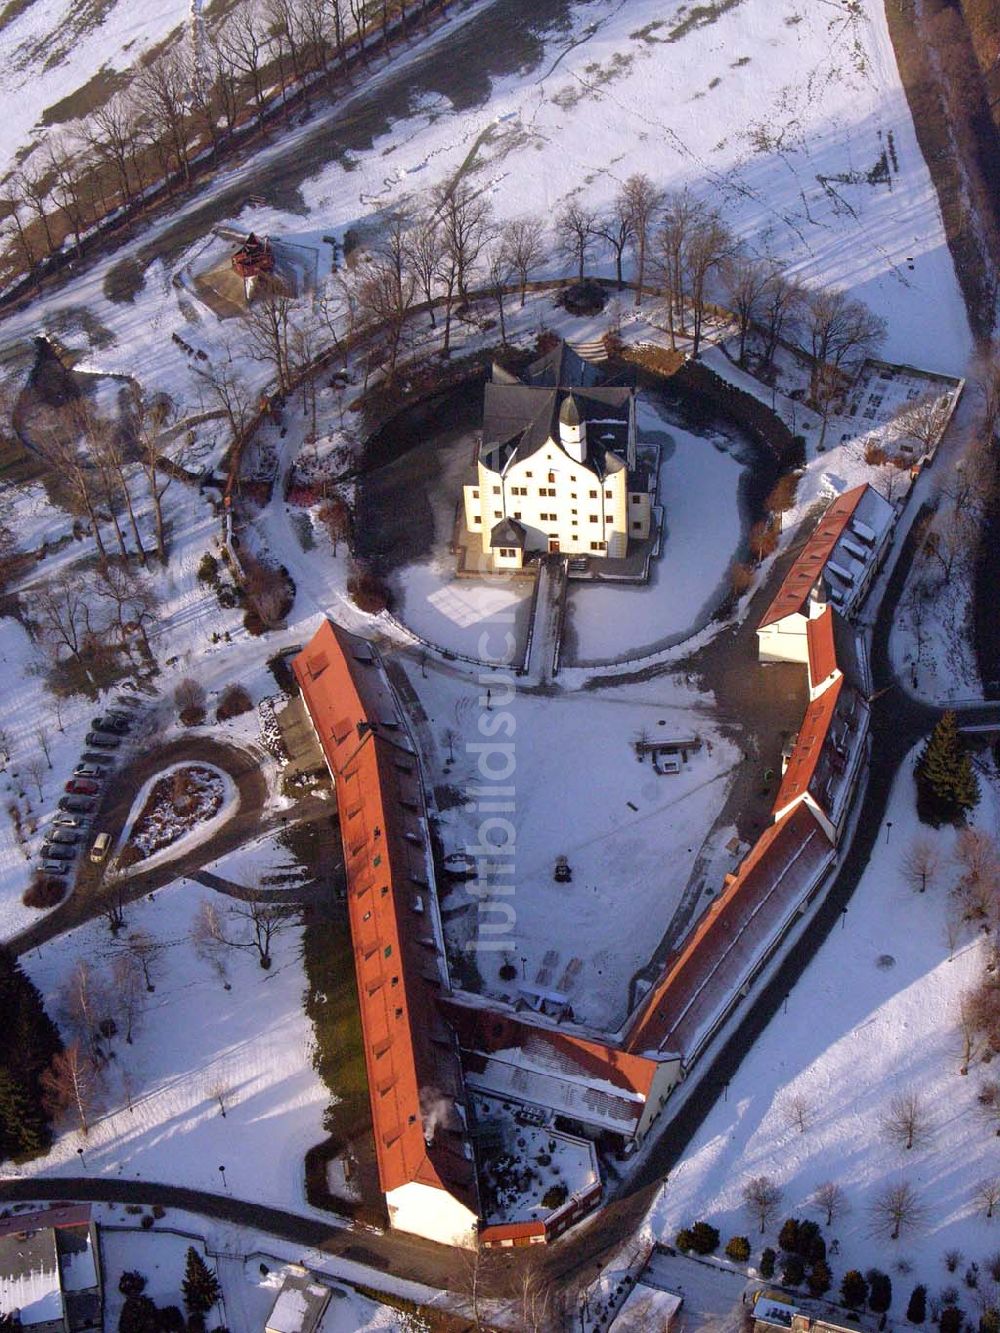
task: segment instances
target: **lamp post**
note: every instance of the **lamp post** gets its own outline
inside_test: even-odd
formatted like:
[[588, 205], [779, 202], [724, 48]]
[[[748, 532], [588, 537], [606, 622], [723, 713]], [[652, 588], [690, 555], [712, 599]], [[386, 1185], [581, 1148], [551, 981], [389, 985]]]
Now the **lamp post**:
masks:
[[892, 826], [892, 821], [887, 819], [886, 824], [886, 841], [888, 845]]
[[87, 1164], [85, 1156], [84, 1148], [82, 1146], [77, 1148], [77, 1154], [79, 1157], [82, 1165], [84, 1169], [87, 1169]]
[[228, 1188], [226, 1180], [225, 1169], [224, 1165], [220, 1164], [218, 1168], [222, 1179], [222, 1185], [228, 1194]]

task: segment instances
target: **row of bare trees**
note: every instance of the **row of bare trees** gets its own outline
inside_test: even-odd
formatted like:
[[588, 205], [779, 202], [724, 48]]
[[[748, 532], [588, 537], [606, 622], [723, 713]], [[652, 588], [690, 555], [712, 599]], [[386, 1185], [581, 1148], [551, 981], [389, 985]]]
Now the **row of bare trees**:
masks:
[[327, 86], [332, 76], [345, 70], [353, 51], [368, 59], [370, 38], [377, 34], [387, 48], [398, 21], [413, 13], [428, 14], [433, 0], [320, 0], [238, 0], [216, 24], [198, 18], [191, 43], [177, 43], [140, 65], [130, 83], [70, 129], [53, 132], [25, 164], [8, 177], [0, 194], [0, 217], [5, 217], [12, 246], [6, 257], [8, 270], [30, 272], [71, 237], [78, 253], [87, 230], [118, 209], [132, 204], [163, 181], [189, 184], [194, 162], [200, 153], [218, 154], [241, 124], [249, 120], [261, 121], [275, 97], [284, 102], [293, 87]]

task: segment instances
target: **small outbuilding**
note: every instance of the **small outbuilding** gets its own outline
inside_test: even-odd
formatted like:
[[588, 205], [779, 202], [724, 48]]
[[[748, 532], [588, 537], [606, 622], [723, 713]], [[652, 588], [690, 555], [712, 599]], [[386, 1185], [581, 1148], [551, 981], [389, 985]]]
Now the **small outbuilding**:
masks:
[[331, 1296], [330, 1289], [322, 1284], [305, 1269], [296, 1267], [290, 1270], [286, 1276], [265, 1326], [265, 1333], [316, 1333]]

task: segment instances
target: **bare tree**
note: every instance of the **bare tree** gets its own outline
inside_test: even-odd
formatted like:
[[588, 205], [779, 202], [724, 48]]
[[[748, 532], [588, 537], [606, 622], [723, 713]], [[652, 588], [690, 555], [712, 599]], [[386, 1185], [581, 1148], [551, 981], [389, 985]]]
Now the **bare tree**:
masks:
[[124, 1027], [126, 1044], [131, 1044], [140, 1024], [144, 1009], [143, 995], [145, 990], [142, 967], [134, 952], [127, 950], [116, 953], [112, 963], [113, 1003]]
[[109, 931], [114, 939], [125, 926], [126, 922], [124, 913], [125, 901], [125, 886], [122, 874], [110, 866], [104, 877], [103, 888], [101, 899], [101, 911], [108, 923]]
[[152, 583], [123, 564], [109, 562], [96, 571], [90, 586], [94, 596], [112, 608], [110, 627], [116, 631], [120, 648], [127, 648], [132, 634], [138, 633], [147, 655], [152, 655], [146, 626], [157, 618], [159, 605]]
[[926, 1144], [932, 1136], [933, 1126], [925, 1101], [917, 1091], [908, 1089], [894, 1095], [881, 1121], [881, 1127], [887, 1138], [897, 1146], [908, 1150]]
[[98, 420], [92, 417], [89, 438], [92, 456], [104, 480], [104, 490], [110, 506], [119, 498], [124, 502], [136, 551], [142, 564], [146, 565], [146, 553], [137, 522], [127, 470], [126, 446], [121, 434], [113, 423]]
[[737, 255], [727, 259], [722, 268], [722, 276], [727, 298], [737, 320], [739, 347], [737, 360], [740, 367], [745, 367], [747, 363], [747, 348], [749, 336], [755, 322], [761, 317], [764, 301], [773, 272], [771, 266], [744, 255]]
[[894, 1240], [899, 1239], [902, 1234], [919, 1230], [925, 1225], [927, 1218], [927, 1208], [913, 1186], [906, 1181], [895, 1184], [888, 1184], [878, 1193], [872, 1202], [870, 1210], [872, 1228], [875, 1234]]
[[848, 1203], [845, 1193], [840, 1185], [833, 1181], [827, 1181], [820, 1184], [812, 1195], [812, 1202], [819, 1211], [825, 1215], [827, 1227], [831, 1226], [836, 1219], [844, 1214], [848, 1209]]
[[358, 289], [358, 299], [363, 320], [380, 333], [385, 345], [385, 368], [389, 382], [394, 378], [403, 331], [417, 293], [417, 275], [410, 269], [406, 237], [410, 224], [407, 215], [398, 213], [389, 216], [385, 234]]
[[58, 652], [64, 649], [79, 662], [84, 663], [89, 638], [100, 631], [101, 626], [94, 620], [86, 581], [66, 572], [61, 572], [47, 582], [33, 589], [32, 598], [33, 610], [39, 624], [42, 638]]
[[443, 249], [453, 264], [455, 280], [460, 300], [464, 303], [468, 301], [468, 285], [479, 258], [494, 232], [492, 208], [488, 198], [463, 181], [454, 186], [447, 184], [440, 185], [432, 193], [433, 205], [440, 229]]
[[[142, 102], [153, 136], [171, 151], [187, 185], [191, 177], [188, 143], [187, 109], [189, 102], [192, 73], [187, 61], [178, 49], [171, 49], [154, 59], [142, 68], [136, 81], [136, 90]], [[169, 174], [169, 160], [164, 174]]]
[[50, 742], [48, 734], [44, 727], [38, 727], [35, 732], [35, 736], [43, 755], [48, 769], [51, 770], [53, 766], [51, 759]]
[[995, 1079], [988, 1079], [982, 1083], [976, 1096], [976, 1107], [977, 1113], [982, 1121], [994, 1130], [996, 1136], [1000, 1137], [1000, 1083]]
[[668, 196], [664, 202], [662, 223], [655, 237], [654, 264], [658, 279], [664, 290], [664, 297], [672, 348], [676, 349], [676, 336], [686, 328], [687, 258], [688, 246], [697, 228], [704, 224], [707, 212], [706, 207], [686, 190]]
[[271, 366], [276, 378], [278, 391], [283, 395], [290, 391], [292, 382], [291, 343], [293, 300], [271, 286], [265, 286], [256, 293], [252, 302], [243, 314], [248, 354], [251, 358]]
[[780, 1208], [783, 1197], [783, 1191], [769, 1176], [757, 1176], [746, 1182], [742, 1190], [743, 1207], [754, 1220], [759, 1223], [760, 1233], [764, 1233], [767, 1227], [775, 1218]]
[[41, 1074], [40, 1081], [46, 1106], [56, 1116], [70, 1110], [84, 1136], [88, 1134], [100, 1087], [100, 1075], [94, 1059], [75, 1039], [62, 1051], [55, 1055], [50, 1066]]
[[102, 1035], [101, 1027], [108, 1014], [108, 998], [103, 978], [92, 970], [84, 959], [79, 959], [61, 988], [60, 1001], [68, 1025], [96, 1061], [101, 1058], [100, 1040]]
[[886, 332], [885, 320], [871, 312], [865, 305], [837, 289], [819, 289], [807, 293], [804, 310], [805, 349], [811, 357], [810, 400], [823, 419], [824, 427], [834, 404], [845, 391], [847, 380], [845, 368], [848, 364], [874, 352], [884, 339]]
[[36, 792], [38, 803], [42, 802], [44, 795], [44, 786], [47, 768], [44, 758], [41, 754], [34, 754], [22, 763], [23, 771], [30, 780]]
[[207, 698], [205, 690], [198, 680], [188, 677], [181, 680], [175, 688], [174, 693], [174, 701], [181, 712], [194, 712], [199, 711], [204, 712]]
[[545, 256], [545, 227], [540, 219], [524, 218], [508, 220], [501, 229], [501, 244], [512, 268], [518, 276], [520, 307], [524, 308], [527, 285], [532, 272]]
[[628, 211], [632, 226], [632, 243], [636, 251], [636, 295], [635, 304], [638, 308], [641, 303], [647, 252], [654, 217], [663, 205], [663, 194], [648, 177], [642, 174], [634, 174], [627, 179], [621, 189], [621, 199]]
[[267, 61], [267, 49], [271, 41], [255, 5], [245, 3], [232, 8], [216, 39], [216, 44], [224, 55], [226, 62], [249, 82], [256, 105], [258, 123], [262, 123], [266, 104], [265, 68]]
[[812, 1121], [814, 1108], [812, 1101], [804, 1092], [798, 1092], [787, 1095], [782, 1101], [781, 1110], [786, 1122], [792, 1127], [798, 1129], [800, 1133], [804, 1133]]
[[512, 264], [502, 243], [497, 243], [490, 250], [487, 262], [486, 277], [487, 287], [497, 306], [500, 324], [501, 342], [503, 346], [507, 345], [504, 302], [506, 293], [514, 272]]
[[139, 192], [145, 187], [134, 147], [139, 139], [138, 110], [134, 99], [129, 93], [117, 92], [106, 102], [91, 113], [82, 123], [81, 133], [84, 140], [100, 158], [110, 166], [116, 176], [122, 203], [127, 206], [133, 199], [133, 175]]
[[708, 305], [708, 283], [711, 275], [717, 270], [732, 251], [734, 244], [733, 236], [714, 211], [709, 213], [693, 227], [686, 243], [684, 254], [692, 324], [692, 357], [698, 356]]
[[976, 1186], [973, 1197], [976, 1204], [984, 1210], [987, 1219], [992, 1219], [994, 1209], [1000, 1201], [1000, 1176], [995, 1175], [982, 1179]]
[[261, 968], [269, 969], [272, 963], [271, 948], [274, 939], [294, 922], [289, 909], [283, 904], [269, 901], [263, 897], [258, 887], [252, 887], [247, 892], [247, 898], [233, 902], [231, 909], [233, 915], [244, 923], [243, 937], [233, 942], [236, 947], [249, 948], [256, 951]]
[[957, 1025], [961, 1042], [961, 1063], [959, 1073], [964, 1076], [968, 1074], [970, 1066], [980, 1059], [989, 1049], [987, 1030], [984, 1024], [984, 1015], [978, 990], [970, 990], [962, 993], [959, 998]]
[[206, 1089], [207, 1096], [218, 1104], [221, 1117], [226, 1119], [227, 1113], [227, 1103], [231, 1096], [231, 1088], [228, 1080], [221, 1076], [217, 1076], [209, 1080]]
[[556, 215], [554, 224], [557, 250], [560, 256], [576, 266], [578, 282], [583, 280], [585, 265], [594, 247], [596, 236], [597, 214], [592, 210], [587, 208], [577, 199], [571, 199]]
[[[251, 421], [253, 409], [253, 400], [245, 381], [233, 366], [231, 349], [226, 347], [226, 360], [220, 360], [207, 370], [199, 369], [195, 371], [203, 384], [207, 400], [224, 414], [229, 425], [232, 443], [236, 444], [241, 440]], [[152, 443], [155, 435], [144, 449], [147, 475], [155, 478], [157, 465], [160, 459], [159, 448]], [[158, 523], [162, 530], [162, 517]]]
[[436, 220], [432, 217], [417, 219], [405, 235], [406, 263], [426, 304], [431, 326], [436, 328], [435, 293], [439, 277], [442, 253], [442, 240]]
[[901, 869], [907, 885], [915, 892], [923, 893], [937, 882], [943, 867], [943, 859], [937, 845], [927, 837], [916, 837], [904, 853], [901, 862]]
[[146, 931], [139, 930], [129, 933], [124, 942], [124, 948], [132, 954], [141, 968], [147, 992], [151, 993], [155, 991], [154, 972], [163, 955], [164, 946]]
[[761, 361], [765, 367], [773, 368], [775, 355], [782, 340], [788, 337], [798, 327], [805, 304], [805, 291], [796, 281], [788, 279], [778, 268], [772, 268], [760, 300], [760, 318], [764, 341]]
[[191, 936], [197, 954], [215, 970], [227, 991], [231, 988], [225, 963], [225, 954], [232, 947], [226, 935], [222, 922], [215, 904], [207, 900], [203, 900], [198, 907], [192, 926]]
[[623, 291], [623, 259], [625, 250], [632, 243], [635, 224], [630, 199], [620, 190], [613, 203], [611, 212], [596, 215], [593, 229], [595, 237], [605, 241], [614, 255], [617, 287], [619, 291]]

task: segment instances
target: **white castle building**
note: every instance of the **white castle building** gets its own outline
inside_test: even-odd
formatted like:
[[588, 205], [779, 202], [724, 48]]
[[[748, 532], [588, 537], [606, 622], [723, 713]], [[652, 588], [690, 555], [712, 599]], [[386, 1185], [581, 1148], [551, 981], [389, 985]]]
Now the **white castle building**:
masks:
[[481, 537], [483, 551], [496, 571], [521, 568], [530, 552], [559, 553], [596, 558], [625, 558], [630, 542], [649, 538], [652, 518], [651, 478], [637, 462], [634, 390], [603, 384], [600, 371], [562, 343], [529, 367], [522, 381], [495, 365], [485, 392], [483, 427], [478, 452], [476, 481], [463, 487], [467, 531]]

